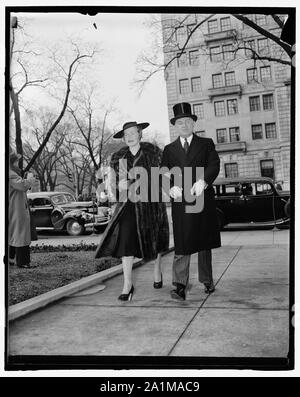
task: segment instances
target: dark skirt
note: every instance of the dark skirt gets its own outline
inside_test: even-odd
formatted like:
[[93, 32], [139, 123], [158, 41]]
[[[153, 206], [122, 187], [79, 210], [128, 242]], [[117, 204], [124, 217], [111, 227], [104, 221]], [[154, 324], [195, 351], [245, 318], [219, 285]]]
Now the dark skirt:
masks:
[[120, 258], [124, 256], [133, 256], [138, 258], [142, 258], [137, 229], [137, 223], [134, 203], [128, 201], [125, 206], [122, 214], [119, 221], [119, 236], [117, 244], [116, 250], [113, 256]]

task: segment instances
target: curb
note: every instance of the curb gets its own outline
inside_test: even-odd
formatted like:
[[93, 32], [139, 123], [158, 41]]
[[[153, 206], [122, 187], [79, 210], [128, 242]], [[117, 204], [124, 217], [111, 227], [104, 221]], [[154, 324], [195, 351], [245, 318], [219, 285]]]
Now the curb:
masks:
[[[12, 321], [38, 309], [40, 309], [58, 300], [76, 293], [82, 290], [93, 286], [103, 281], [114, 277], [122, 273], [122, 263], [109, 269], [104, 270], [93, 275], [85, 277], [69, 284], [24, 301], [8, 307], [8, 321]], [[142, 260], [136, 259], [133, 264], [133, 269], [147, 263]], [[161, 255], [163, 256], [173, 251], [175, 247], [171, 247]]]

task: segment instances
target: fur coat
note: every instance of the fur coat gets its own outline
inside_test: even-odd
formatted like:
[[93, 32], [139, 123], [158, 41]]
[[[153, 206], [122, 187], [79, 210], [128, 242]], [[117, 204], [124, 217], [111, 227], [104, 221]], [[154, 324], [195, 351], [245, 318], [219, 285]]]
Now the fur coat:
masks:
[[[151, 260], [156, 258], [158, 253], [162, 252], [167, 250], [169, 245], [169, 226], [165, 203], [161, 202], [145, 202], [139, 201], [135, 203], [135, 210], [137, 222], [137, 231], [141, 250], [143, 258], [147, 260]], [[126, 202], [117, 201], [112, 218], [103, 235], [100, 243], [96, 251], [95, 258], [114, 256], [114, 252], [118, 241], [118, 234], [119, 230], [118, 223], [124, 209]], [[162, 152], [157, 146], [147, 142], [140, 142], [141, 149], [133, 164], [134, 167], [142, 167], [147, 170], [148, 178], [148, 186], [150, 189], [151, 179], [151, 167], [159, 167], [161, 162]], [[119, 160], [126, 159], [129, 153], [129, 149], [127, 146], [122, 148], [117, 152], [112, 155], [110, 166], [115, 172], [116, 178], [110, 178], [110, 189], [118, 185], [120, 175]]]

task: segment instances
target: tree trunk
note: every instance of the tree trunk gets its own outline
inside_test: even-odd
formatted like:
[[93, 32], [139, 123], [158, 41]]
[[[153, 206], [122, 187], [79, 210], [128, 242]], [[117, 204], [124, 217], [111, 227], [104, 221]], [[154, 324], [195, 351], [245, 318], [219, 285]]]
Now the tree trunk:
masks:
[[18, 97], [15, 92], [12, 85], [10, 85], [10, 94], [13, 106], [14, 113], [15, 117], [15, 135], [16, 151], [22, 156], [20, 160], [19, 161], [19, 166], [22, 172], [23, 168], [23, 150], [21, 132], [21, 122], [19, 106]]

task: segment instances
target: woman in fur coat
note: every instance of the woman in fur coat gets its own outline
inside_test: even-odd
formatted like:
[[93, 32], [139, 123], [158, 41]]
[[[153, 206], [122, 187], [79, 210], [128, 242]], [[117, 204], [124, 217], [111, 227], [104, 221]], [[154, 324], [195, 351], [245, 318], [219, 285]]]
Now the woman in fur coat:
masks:
[[[131, 299], [134, 289], [132, 281], [132, 269], [134, 257], [150, 260], [155, 260], [154, 269], [154, 288], [161, 288], [163, 283], [161, 268], [161, 253], [167, 250], [169, 245], [169, 226], [165, 203], [157, 200], [151, 202], [151, 168], [160, 166], [162, 152], [157, 146], [147, 142], [140, 142], [143, 128], [149, 127], [149, 123], [128, 122], [123, 125], [123, 129], [115, 134], [113, 138], [123, 138], [126, 145], [112, 155], [110, 166], [112, 171], [109, 180], [110, 197], [114, 197], [116, 204], [111, 221], [105, 231], [96, 252], [96, 258], [112, 256], [122, 258], [124, 281], [123, 289], [119, 299], [126, 301]], [[133, 178], [137, 167], [143, 167], [148, 177], [141, 182], [140, 188], [136, 185], [137, 179]], [[137, 200], [135, 194], [139, 195], [145, 186], [145, 181], [148, 188], [148, 200]]]

